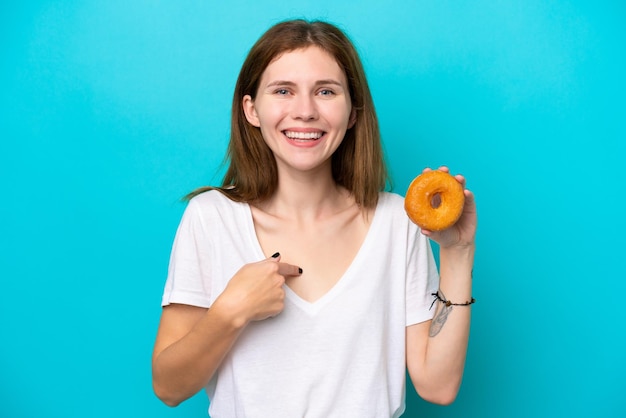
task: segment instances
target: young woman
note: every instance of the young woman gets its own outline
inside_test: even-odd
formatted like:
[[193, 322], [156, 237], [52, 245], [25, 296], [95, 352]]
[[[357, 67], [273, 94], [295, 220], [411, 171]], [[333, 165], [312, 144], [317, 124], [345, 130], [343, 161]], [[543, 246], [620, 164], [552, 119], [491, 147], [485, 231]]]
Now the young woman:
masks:
[[[408, 220], [401, 196], [384, 191], [387, 179], [374, 106], [361, 62], [353, 45], [342, 31], [328, 23], [298, 20], [279, 23], [267, 31], [252, 48], [241, 70], [234, 94], [228, 170], [221, 187], [200, 189], [192, 194], [175, 238], [163, 300], [163, 310], [153, 355], [153, 384], [156, 395], [169, 405], [177, 405], [205, 387], [209, 397], [211, 417], [398, 417], [404, 410], [406, 368], [419, 394], [428, 401], [444, 404], [454, 401], [462, 379], [470, 324], [470, 307], [433, 303], [444, 298], [456, 304], [471, 300], [471, 272], [473, 263], [476, 216], [473, 194], [465, 189], [466, 203], [463, 215], [453, 227], [437, 233], [420, 229]], [[440, 244], [440, 279], [430, 246], [429, 238]], [[464, 185], [463, 176], [455, 176]]]

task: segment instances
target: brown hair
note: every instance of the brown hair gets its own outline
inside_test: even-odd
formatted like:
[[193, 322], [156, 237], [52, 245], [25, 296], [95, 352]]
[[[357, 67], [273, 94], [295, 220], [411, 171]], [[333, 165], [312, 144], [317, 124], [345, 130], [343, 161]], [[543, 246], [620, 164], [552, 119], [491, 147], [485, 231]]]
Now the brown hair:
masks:
[[378, 199], [378, 192], [384, 190], [389, 179], [384, 159], [377, 116], [363, 67], [355, 47], [347, 36], [337, 26], [321, 21], [292, 20], [279, 23], [270, 28], [252, 47], [242, 67], [236, 84], [232, 106], [230, 143], [226, 155], [229, 165], [220, 188], [204, 187], [189, 194], [188, 199], [207, 190], [218, 189], [233, 200], [241, 202], [261, 202], [272, 196], [276, 189], [278, 181], [277, 166], [272, 152], [263, 139], [259, 128], [252, 126], [245, 117], [242, 104], [245, 94], [255, 100], [262, 74], [268, 65], [283, 53], [315, 45], [331, 55], [345, 72], [353, 108], [356, 112], [356, 124], [347, 131], [341, 144], [331, 158], [332, 174], [335, 182], [351, 192], [357, 204], [367, 208], [374, 208]]

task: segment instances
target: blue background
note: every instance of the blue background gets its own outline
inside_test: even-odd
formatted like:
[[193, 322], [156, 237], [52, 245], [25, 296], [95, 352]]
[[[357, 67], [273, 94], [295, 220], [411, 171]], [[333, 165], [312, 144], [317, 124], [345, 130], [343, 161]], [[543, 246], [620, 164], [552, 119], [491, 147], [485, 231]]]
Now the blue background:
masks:
[[228, 134], [230, 102], [237, 73], [250, 46], [270, 24], [289, 17], [325, 18], [345, 28], [362, 54], [377, 107], [396, 191], [403, 194], [411, 179], [425, 167], [445, 164], [468, 177], [468, 187], [477, 194], [480, 221], [476, 261], [474, 317], [465, 378], [457, 401], [450, 407], [430, 406], [409, 393], [407, 416], [454, 417], [625, 417], [624, 377], [626, 370], [624, 235], [623, 180], [626, 134], [626, 5], [618, 1], [364, 1], [356, 3], [320, 0], [294, 3], [283, 1], [113, 1], [3, 2], [0, 8], [0, 230], [0, 417], [206, 417], [207, 401], [202, 393], [174, 410], [162, 405], [151, 391], [150, 362], [171, 243], [184, 206], [178, 198], [196, 187], [219, 182]]

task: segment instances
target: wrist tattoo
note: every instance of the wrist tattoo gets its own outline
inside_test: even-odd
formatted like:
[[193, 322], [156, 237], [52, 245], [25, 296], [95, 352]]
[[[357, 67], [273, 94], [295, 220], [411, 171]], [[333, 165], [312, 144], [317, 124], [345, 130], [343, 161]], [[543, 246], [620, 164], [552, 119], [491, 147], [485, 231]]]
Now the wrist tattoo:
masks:
[[429, 336], [432, 337], [436, 336], [441, 330], [454, 306], [468, 307], [474, 303], [475, 303], [475, 299], [471, 296], [470, 300], [462, 303], [454, 303], [448, 300], [440, 290], [431, 294], [434, 298], [430, 308], [431, 310], [437, 301], [441, 302], [441, 309], [437, 309], [429, 330]]
[[447, 320], [449, 313], [452, 311], [453, 307], [452, 305], [441, 304], [441, 309], [438, 309], [432, 322], [429, 331], [429, 337], [434, 337], [439, 334], [444, 325]]

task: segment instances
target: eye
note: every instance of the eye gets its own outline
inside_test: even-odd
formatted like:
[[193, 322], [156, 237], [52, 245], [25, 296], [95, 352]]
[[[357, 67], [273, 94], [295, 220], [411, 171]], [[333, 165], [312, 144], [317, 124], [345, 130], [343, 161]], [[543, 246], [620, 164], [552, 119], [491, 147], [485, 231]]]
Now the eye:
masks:
[[287, 89], [283, 88], [279, 88], [274, 91], [275, 94], [280, 95], [285, 95], [289, 94], [289, 91]]
[[317, 93], [320, 94], [322, 96], [331, 96], [335, 94], [333, 90], [329, 89], [322, 89]]

